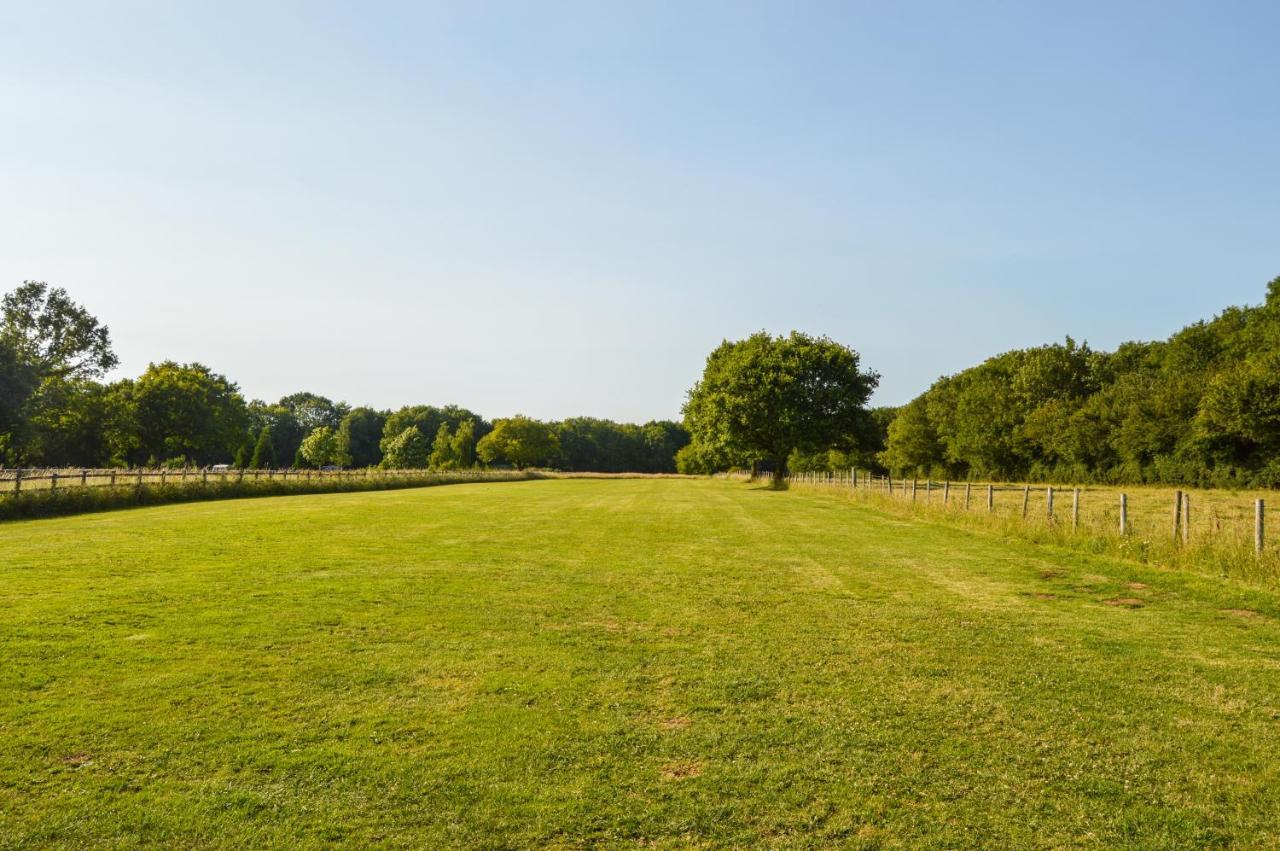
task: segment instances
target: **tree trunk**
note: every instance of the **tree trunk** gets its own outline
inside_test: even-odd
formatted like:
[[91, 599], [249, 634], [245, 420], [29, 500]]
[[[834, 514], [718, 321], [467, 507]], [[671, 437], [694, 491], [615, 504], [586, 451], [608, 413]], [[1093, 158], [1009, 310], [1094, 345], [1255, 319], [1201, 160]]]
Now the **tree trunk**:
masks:
[[781, 487], [784, 482], [786, 472], [785, 457], [775, 457], [773, 460], [772, 481], [774, 486]]

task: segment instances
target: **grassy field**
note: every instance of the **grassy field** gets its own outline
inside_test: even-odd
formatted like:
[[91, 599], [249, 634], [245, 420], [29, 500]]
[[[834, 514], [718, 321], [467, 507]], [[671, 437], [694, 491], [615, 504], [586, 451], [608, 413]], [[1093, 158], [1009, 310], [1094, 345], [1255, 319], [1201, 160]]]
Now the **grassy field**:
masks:
[[1280, 842], [1280, 594], [1216, 579], [1041, 546], [885, 512], [815, 491], [774, 492], [738, 482], [691, 480], [551, 480], [520, 483], [196, 503], [3, 525], [0, 535], [0, 847], [92, 845], [509, 847], [574, 845], [940, 847], [1276, 847]]

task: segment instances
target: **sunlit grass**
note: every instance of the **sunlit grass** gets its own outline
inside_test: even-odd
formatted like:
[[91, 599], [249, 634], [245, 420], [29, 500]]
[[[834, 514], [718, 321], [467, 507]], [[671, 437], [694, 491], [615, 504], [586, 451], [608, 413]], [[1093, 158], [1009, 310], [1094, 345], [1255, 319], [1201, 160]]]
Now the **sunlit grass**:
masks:
[[[1183, 499], [1190, 498], [1190, 533], [1184, 537], [1182, 521], [1174, 523], [1177, 488], [1146, 486], [1091, 486], [1079, 488], [1078, 520], [1073, 509], [1073, 487], [1054, 487], [1053, 513], [1050, 517], [1047, 485], [994, 484], [993, 506], [987, 510], [987, 483], [917, 481], [913, 499], [910, 480], [895, 480], [891, 494], [880, 478], [869, 489], [862, 479], [855, 489], [847, 478], [793, 481], [792, 487], [869, 502], [889, 511], [942, 520], [1036, 541], [1050, 541], [1063, 546], [1271, 585], [1280, 585], [1280, 500], [1270, 491], [1237, 491], [1206, 489], [1183, 489]], [[1254, 534], [1255, 500], [1265, 502], [1264, 549], [1260, 557], [1256, 551]], [[1123, 536], [1120, 525], [1120, 495], [1127, 497], [1127, 524]]]
[[1280, 598], [1266, 589], [970, 531], [800, 489], [782, 493], [730, 481], [564, 480], [185, 504], [5, 525], [0, 547], [0, 846], [532, 847], [590, 845], [932, 847], [1273, 847], [1280, 839]]

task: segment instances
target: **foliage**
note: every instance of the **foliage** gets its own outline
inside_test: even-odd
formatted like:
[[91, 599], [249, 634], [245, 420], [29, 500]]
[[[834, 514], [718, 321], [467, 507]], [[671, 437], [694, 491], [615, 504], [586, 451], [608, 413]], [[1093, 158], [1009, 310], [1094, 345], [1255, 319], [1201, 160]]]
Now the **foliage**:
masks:
[[337, 432], [337, 447], [339, 464], [360, 468], [378, 465], [382, 458], [380, 442], [387, 415], [367, 407], [357, 407], [348, 412], [342, 419]]
[[430, 447], [422, 433], [417, 426], [411, 425], [389, 441], [384, 441], [384, 453], [381, 466], [390, 469], [418, 469], [427, 468], [429, 461]]
[[271, 425], [264, 425], [260, 431], [252, 453], [250, 464], [253, 469], [272, 469], [278, 467], [278, 459], [275, 453], [275, 444], [272, 433]]
[[326, 426], [319, 426], [311, 431], [303, 441], [299, 450], [307, 464], [317, 468], [336, 464], [339, 449], [336, 434], [333, 428]]
[[[68, 417], [66, 423], [78, 433], [71, 435], [56, 435], [56, 423], [64, 417], [49, 404], [54, 397], [70, 400], [72, 393], [119, 363], [112, 349], [108, 329], [81, 306], [70, 299], [65, 290], [29, 280], [0, 300], [0, 436], [0, 462], [40, 462], [64, 443], [79, 456], [85, 452], [84, 409]], [[102, 439], [100, 432], [86, 439], [101, 445]], [[29, 407], [34, 397], [43, 394], [34, 411]]]
[[488, 432], [489, 426], [482, 417], [464, 408], [454, 405], [439, 407], [428, 405], [413, 405], [401, 408], [388, 416], [385, 422], [382, 441], [384, 451], [388, 443], [400, 435], [407, 428], [414, 425], [422, 435], [437, 436], [441, 424], [447, 424], [452, 432], [465, 422], [472, 424], [473, 434], [479, 436]]
[[1194, 323], [1163, 342], [1123, 344], [1113, 352], [1097, 352], [1068, 338], [1065, 343], [1005, 353], [940, 381], [905, 407], [891, 429], [881, 461], [896, 472], [954, 478], [1039, 479], [1087, 482], [1154, 482], [1227, 487], [1280, 486], [1280, 278], [1270, 284], [1264, 305], [1227, 309], [1211, 321]]
[[561, 453], [559, 461], [563, 469], [573, 471], [665, 473], [675, 472], [675, 454], [690, 441], [688, 433], [680, 424], [668, 421], [651, 421], [643, 425], [621, 424], [609, 420], [578, 416], [551, 424], [560, 445]]
[[[209, 464], [227, 462], [253, 468], [314, 465], [315, 446], [303, 451], [303, 439], [324, 427], [333, 433], [334, 449], [323, 453], [327, 463], [360, 467], [384, 464], [383, 451], [413, 426], [424, 436], [440, 437], [443, 428], [449, 438], [429, 447], [426, 461], [442, 468], [469, 468], [477, 463], [477, 445], [493, 428], [483, 417], [457, 405], [410, 405], [392, 413], [348, 405], [309, 391], [289, 394], [272, 403], [256, 400], [245, 403], [235, 384], [201, 364], [182, 365], [167, 361], [154, 365], [142, 377], [101, 384], [102, 374], [117, 364], [106, 329], [62, 290], [28, 282], [4, 298], [4, 323], [0, 328], [0, 464], [104, 466]], [[676, 452], [690, 440], [680, 424], [661, 420], [635, 425], [583, 417], [547, 424], [567, 451], [547, 453], [535, 463], [563, 463], [568, 470], [608, 472], [671, 472]]]
[[31, 366], [39, 378], [97, 378], [119, 362], [112, 349], [108, 329], [82, 307], [71, 300], [65, 290], [40, 282], [28, 281], [0, 301], [0, 337], [22, 362]]
[[478, 442], [477, 451], [479, 458], [487, 464], [505, 462], [518, 469], [534, 466], [550, 466], [559, 458], [560, 448], [559, 440], [550, 426], [537, 420], [518, 415], [514, 417], [496, 420], [492, 431]]
[[728, 469], [735, 465], [732, 458], [708, 444], [699, 442], [693, 442], [682, 447], [677, 453], [675, 459], [676, 471], [682, 474], [691, 475], [708, 475]]
[[229, 462], [242, 442], [248, 420], [245, 404], [235, 384], [199, 363], [183, 364], [166, 361], [159, 364], [151, 364], [141, 377], [127, 385], [125, 396], [135, 412], [138, 453], [132, 460], [136, 463], [149, 459], [184, 458], [196, 465]]
[[451, 447], [452, 459], [457, 468], [464, 469], [473, 467], [476, 461], [475, 452], [475, 424], [473, 420], [466, 419], [459, 423], [452, 438]]
[[349, 411], [349, 407], [344, 403], [336, 403], [324, 396], [304, 391], [283, 397], [277, 404], [289, 412], [304, 434], [310, 434], [315, 428], [326, 427], [336, 431]]
[[708, 358], [702, 378], [691, 390], [684, 408], [686, 426], [707, 457], [719, 455], [769, 461], [778, 480], [785, 474], [786, 461], [793, 451], [812, 452], [831, 448], [852, 449], [869, 430], [867, 412], [864, 406], [879, 381], [876, 373], [859, 371], [859, 354], [827, 338], [816, 338], [797, 332], [776, 339], [763, 331], [739, 342], [723, 342]]
[[449, 470], [458, 466], [458, 461], [453, 442], [453, 435], [450, 430], [448, 423], [441, 423], [433, 442], [428, 464], [432, 469]]

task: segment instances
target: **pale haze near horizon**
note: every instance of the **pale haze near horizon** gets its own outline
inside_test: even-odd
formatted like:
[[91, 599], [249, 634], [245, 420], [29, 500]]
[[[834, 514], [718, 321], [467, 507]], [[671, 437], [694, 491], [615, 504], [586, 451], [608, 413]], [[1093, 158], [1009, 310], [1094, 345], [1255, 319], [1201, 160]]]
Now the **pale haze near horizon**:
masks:
[[591, 415], [631, 421], [673, 417], [713, 346], [760, 329], [824, 334], [855, 348], [882, 378], [876, 404], [904, 403], [936, 379], [1003, 350], [1073, 337], [1107, 349], [1124, 340], [1161, 338], [1230, 304], [1257, 303], [1280, 270], [1280, 61], [1274, 48], [1280, 7], [1270, 3], [850, 4], [321, 4], [0, 3], [0, 291], [32, 278], [63, 287], [110, 326], [125, 376], [163, 359], [202, 362], [267, 401], [300, 389], [375, 407], [457, 402], [491, 417], [520, 412], [544, 418]]

